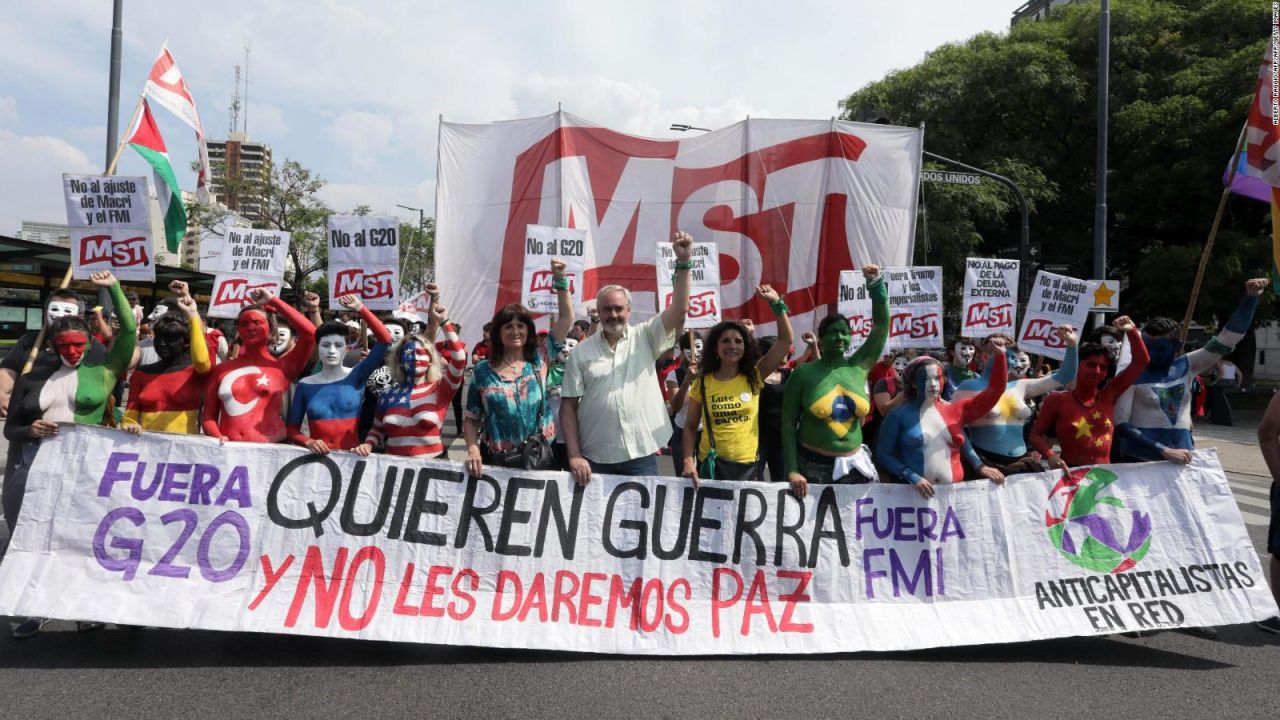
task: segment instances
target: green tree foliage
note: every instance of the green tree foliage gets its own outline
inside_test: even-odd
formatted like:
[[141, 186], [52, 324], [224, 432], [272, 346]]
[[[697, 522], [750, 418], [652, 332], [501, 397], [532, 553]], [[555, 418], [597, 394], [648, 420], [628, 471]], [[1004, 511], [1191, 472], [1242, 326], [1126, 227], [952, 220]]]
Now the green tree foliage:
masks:
[[[1269, 4], [1248, 0], [1117, 0], [1111, 9], [1110, 138], [1108, 269], [1129, 282], [1122, 296], [1125, 311], [1140, 319], [1162, 314], [1181, 320], [1203, 246], [1222, 192], [1221, 178], [1245, 120], [1270, 27]], [[1006, 34], [980, 34], [963, 43], [940, 46], [916, 66], [894, 72], [841, 101], [844, 119], [862, 119], [872, 110], [886, 111], [896, 125], [925, 125], [926, 150], [1008, 176], [1022, 188], [1032, 206], [1031, 235], [1041, 263], [1067, 266], [1071, 275], [1088, 278], [1092, 273], [1095, 174], [1098, 5], [1063, 6], [1047, 21], [1021, 24]], [[949, 278], [958, 278], [966, 255], [1017, 257], [1019, 223], [1016, 203], [1008, 191], [987, 180], [980, 187], [927, 184], [923, 192], [928, 221], [917, 240], [917, 261], [924, 261], [923, 231], [928, 233], [928, 262], [942, 265]], [[1195, 318], [1206, 325], [1227, 317], [1239, 300], [1245, 278], [1267, 274], [1270, 238], [1268, 207], [1254, 200], [1232, 197], [1218, 237]]]
[[415, 224], [401, 223], [400, 266], [400, 288], [402, 295], [408, 295], [422, 290], [426, 284], [435, 280], [434, 265], [435, 229], [434, 218], [428, 217], [423, 219], [424, 225], [420, 228]]
[[[327, 245], [325, 233], [329, 216], [333, 213], [317, 196], [326, 183], [320, 176], [296, 161], [287, 159], [281, 164], [273, 164], [262, 177], [252, 176], [226, 177], [226, 173], [215, 170], [215, 175], [223, 177], [227, 194], [243, 199], [253, 197], [260, 201], [261, 213], [249, 219], [255, 228], [290, 232], [289, 261], [284, 283], [292, 292], [294, 302], [298, 302], [313, 273], [324, 270], [327, 265]], [[230, 211], [219, 205], [193, 205], [188, 212], [194, 223], [205, 229], [219, 229]]]

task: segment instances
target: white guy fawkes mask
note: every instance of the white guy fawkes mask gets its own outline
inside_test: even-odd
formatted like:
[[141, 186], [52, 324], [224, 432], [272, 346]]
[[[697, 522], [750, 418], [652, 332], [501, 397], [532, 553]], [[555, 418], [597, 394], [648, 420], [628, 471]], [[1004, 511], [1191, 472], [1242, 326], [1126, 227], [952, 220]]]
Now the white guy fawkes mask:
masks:
[[693, 362], [696, 357], [701, 357], [703, 349], [703, 341], [701, 337], [695, 337], [692, 346], [692, 354], [689, 349], [682, 350], [683, 357], [686, 362]]
[[975, 346], [969, 342], [956, 342], [953, 346], [953, 364], [960, 366], [968, 367], [972, 362], [976, 352]]
[[1027, 377], [1031, 367], [1031, 360], [1029, 355], [1025, 352], [1019, 351], [1016, 356], [1016, 363], [1011, 366], [1010, 373], [1015, 379], [1021, 379]]
[[287, 349], [288, 344], [292, 338], [292, 330], [285, 326], [279, 326], [276, 331], [273, 342], [270, 349], [273, 354], [278, 355], [284, 353]]
[[48, 303], [46, 310], [45, 318], [46, 324], [50, 324], [55, 320], [61, 317], [80, 315], [80, 310], [77, 303], [59, 300], [55, 300]]
[[404, 335], [404, 329], [398, 324], [393, 324], [386, 325], [386, 328], [391, 338], [391, 342], [394, 343], [403, 339]]
[[892, 363], [893, 370], [900, 379], [911, 359], [904, 355], [900, 355], [895, 357]]
[[148, 316], [148, 321], [153, 323], [168, 312], [169, 308], [166, 304], [158, 303]]
[[1112, 357], [1119, 356], [1121, 349], [1121, 342], [1111, 335], [1103, 334], [1100, 338], [1100, 343]]

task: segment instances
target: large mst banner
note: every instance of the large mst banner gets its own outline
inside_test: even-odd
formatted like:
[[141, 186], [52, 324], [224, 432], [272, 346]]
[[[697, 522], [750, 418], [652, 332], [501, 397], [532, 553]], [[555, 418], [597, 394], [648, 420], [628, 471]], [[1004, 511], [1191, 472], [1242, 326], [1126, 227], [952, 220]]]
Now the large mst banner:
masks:
[[473, 337], [498, 308], [529, 295], [521, 286], [526, 230], [531, 224], [587, 230], [584, 297], [593, 300], [598, 288], [617, 282], [633, 291], [637, 319], [649, 317], [655, 310], [655, 243], [669, 241], [676, 228], [691, 232], [696, 242], [716, 242], [721, 256], [721, 296], [726, 318], [749, 317], [773, 333], [772, 312], [754, 296], [755, 286], [766, 282], [782, 293], [802, 330], [812, 321], [812, 309], [836, 301], [840, 272], [871, 263], [893, 267], [911, 265], [922, 140], [920, 129], [831, 121], [750, 119], [717, 131], [664, 140], [638, 137], [599, 127], [566, 112], [543, 117], [485, 124], [441, 123], [438, 172], [436, 270], [453, 318]]
[[1201, 451], [1189, 467], [1158, 463], [1014, 476], [1001, 487], [983, 481], [944, 487], [927, 503], [906, 485], [814, 486], [804, 501], [775, 484], [706, 482], [697, 490], [681, 479], [597, 477], [583, 491], [562, 473], [495, 471], [473, 480], [449, 463], [336, 453], [326, 457], [286, 445], [219, 444], [210, 438], [147, 433], [138, 438], [112, 429], [69, 425], [39, 450], [15, 536], [0, 571], [0, 613], [171, 627], [284, 633], [416, 642], [641, 654], [793, 653], [907, 649], [1252, 621], [1277, 612], [1216, 455]]

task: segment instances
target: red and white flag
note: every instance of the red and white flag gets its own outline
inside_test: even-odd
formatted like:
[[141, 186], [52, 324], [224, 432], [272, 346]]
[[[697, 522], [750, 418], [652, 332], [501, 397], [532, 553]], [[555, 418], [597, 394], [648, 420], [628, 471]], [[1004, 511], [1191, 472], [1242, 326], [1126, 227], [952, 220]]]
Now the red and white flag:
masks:
[[152, 67], [144, 88], [144, 95], [174, 114], [193, 129], [196, 134], [200, 166], [197, 178], [197, 199], [201, 202], [209, 202], [211, 198], [208, 191], [209, 169], [209, 161], [202, 126], [193, 96], [177, 64], [165, 43]]

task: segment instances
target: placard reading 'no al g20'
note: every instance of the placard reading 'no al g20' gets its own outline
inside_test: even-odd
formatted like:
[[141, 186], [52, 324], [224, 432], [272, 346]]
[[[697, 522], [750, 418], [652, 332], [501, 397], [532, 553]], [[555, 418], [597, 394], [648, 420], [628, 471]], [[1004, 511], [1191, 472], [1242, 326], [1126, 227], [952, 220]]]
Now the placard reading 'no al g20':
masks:
[[277, 296], [281, 291], [291, 235], [287, 232], [246, 229], [227, 226], [217, 274], [215, 280], [208, 313], [210, 317], [234, 318], [244, 306], [251, 304], [250, 291], [261, 288]]
[[118, 279], [126, 281], [154, 280], [155, 274], [147, 184], [146, 177], [77, 175], [63, 174], [64, 191], [70, 240], [70, 250], [73, 278], [86, 279], [92, 272], [106, 270], [113, 272]]
[[551, 259], [556, 259], [566, 262], [565, 276], [568, 280], [572, 305], [576, 309], [583, 305], [583, 280], [585, 268], [585, 255], [588, 249], [589, 238], [586, 230], [538, 225], [528, 225], [526, 231], [522, 280], [522, 303], [531, 311], [537, 313], [555, 313], [558, 308], [557, 294], [552, 285]]
[[905, 485], [814, 485], [804, 500], [777, 484], [705, 482], [698, 489], [678, 478], [596, 476], [582, 489], [566, 473], [491, 470], [471, 479], [460, 465], [382, 455], [314, 454], [301, 447], [218, 442], [205, 437], [119, 431], [74, 424], [42, 444], [30, 474], [20, 522], [0, 571], [0, 614], [104, 621], [137, 625], [270, 632], [413, 642], [646, 654], [796, 653], [907, 649], [1246, 622], [1277, 614], [1262, 570], [1215, 454], [1201, 451], [1189, 466], [1151, 462], [1009, 477], [1004, 485], [976, 482], [940, 486], [930, 502]]
[[329, 301], [331, 309], [341, 309], [338, 299], [343, 295], [354, 294], [373, 311], [395, 310], [398, 304], [396, 299], [399, 285], [399, 220], [392, 216], [335, 215], [330, 217], [327, 228]]
[[[696, 242], [692, 244], [691, 259], [694, 266], [689, 272], [691, 288], [689, 306], [684, 327], [688, 329], [709, 329], [722, 320], [722, 300], [721, 295], [719, 253], [716, 243]], [[659, 313], [670, 306], [674, 288], [673, 281], [676, 259], [672, 242], [657, 243], [656, 266]]]
[[865, 343], [870, 334], [873, 322], [872, 311], [872, 302], [866, 287], [865, 277], [859, 269], [840, 272], [837, 311], [849, 320], [851, 334], [850, 355]]

